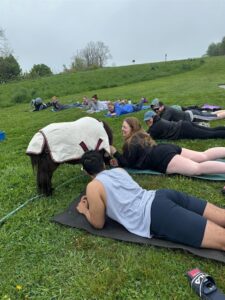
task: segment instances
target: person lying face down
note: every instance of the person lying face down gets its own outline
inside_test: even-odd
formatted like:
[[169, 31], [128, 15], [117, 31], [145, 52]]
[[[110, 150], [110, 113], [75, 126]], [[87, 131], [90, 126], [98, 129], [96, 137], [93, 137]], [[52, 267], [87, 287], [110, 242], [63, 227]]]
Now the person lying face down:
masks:
[[42, 99], [43, 98], [37, 97], [36, 99], [32, 99], [30, 103], [33, 113], [35, 111], [40, 111], [44, 109], [48, 108], [49, 105], [45, 104]]
[[90, 103], [90, 107], [88, 112], [90, 113], [93, 112], [99, 112], [105, 110], [107, 110], [108, 106], [107, 108], [108, 101], [100, 101], [98, 98], [97, 94], [96, 94], [92, 96]]
[[163, 119], [170, 121], [174, 121], [176, 122], [182, 120], [194, 122], [209, 121], [221, 119], [225, 119], [225, 110], [222, 110], [214, 112], [205, 112], [194, 109], [192, 109], [184, 111], [166, 105], [158, 99], [156, 98], [152, 100], [151, 105], [150, 105], [152, 110]]
[[123, 101], [124, 102], [114, 102], [116, 103], [110, 102], [108, 104], [108, 111], [107, 116], [119, 116], [121, 115], [130, 113], [135, 112], [142, 110], [143, 104], [144, 103], [142, 99], [139, 103], [135, 104], [127, 103]]
[[124, 120], [122, 126], [122, 133], [124, 140], [124, 142], [121, 155], [114, 146], [111, 146], [111, 153], [117, 160], [121, 167], [125, 167], [146, 170], [148, 169], [168, 174], [180, 174], [188, 176], [207, 174], [225, 173], [225, 162], [215, 161], [217, 159], [225, 157], [225, 147], [214, 147], [202, 152], [180, 147], [174, 144], [164, 143], [157, 144], [151, 137], [151, 136], [142, 129], [140, 122], [136, 117], [129, 117]]
[[94, 227], [98, 229], [103, 228], [106, 216], [107, 216], [121, 224], [130, 232], [139, 236], [147, 238], [157, 237], [199, 248], [198, 247], [225, 250], [225, 210], [198, 198], [173, 190], [166, 189], [152, 190], [146, 190], [139, 186], [124, 169], [117, 168], [106, 170], [102, 157], [95, 151], [89, 151], [84, 154], [82, 158], [83, 169], [91, 176], [92, 180], [86, 187], [86, 195], [82, 197], [76, 208], [78, 212], [84, 215], [89, 223]]
[[147, 126], [148, 126], [147, 133], [151, 135], [152, 138], [157, 139], [166, 139], [170, 140], [185, 139], [206, 139], [221, 138], [225, 138], [225, 126], [213, 127], [209, 128], [207, 127], [201, 126], [193, 122], [183, 120], [177, 121], [179, 122], [170, 121], [163, 119], [153, 111], [147, 111], [144, 116], [144, 120]]
[[51, 102], [51, 104], [53, 107], [52, 111], [56, 111], [55, 112], [70, 108], [74, 108], [82, 106], [81, 105], [78, 101], [77, 103], [65, 104], [61, 104], [59, 100], [56, 96], [53, 96]]

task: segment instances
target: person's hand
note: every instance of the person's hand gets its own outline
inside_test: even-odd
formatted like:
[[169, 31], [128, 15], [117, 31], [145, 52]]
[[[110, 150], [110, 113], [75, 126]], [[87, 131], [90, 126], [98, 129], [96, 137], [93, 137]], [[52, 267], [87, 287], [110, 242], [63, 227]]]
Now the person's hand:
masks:
[[110, 145], [110, 151], [111, 155], [114, 155], [117, 150], [116, 149], [114, 146]]
[[111, 158], [113, 159], [110, 159], [110, 166], [113, 167], [118, 167], [119, 166], [118, 162], [115, 158]]
[[84, 214], [88, 211], [89, 205], [88, 206], [87, 196], [85, 195], [81, 197], [81, 199], [76, 208], [79, 213]]

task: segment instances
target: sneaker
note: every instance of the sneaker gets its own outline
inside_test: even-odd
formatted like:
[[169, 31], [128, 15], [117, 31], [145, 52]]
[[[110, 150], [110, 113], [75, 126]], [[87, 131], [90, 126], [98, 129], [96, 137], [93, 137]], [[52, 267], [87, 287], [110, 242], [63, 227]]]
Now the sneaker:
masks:
[[197, 268], [187, 272], [187, 276], [190, 283], [191, 287], [201, 299], [223, 299], [223, 297], [221, 298], [219, 297], [223, 296], [218, 289], [212, 276], [208, 275], [208, 274], [203, 272]]

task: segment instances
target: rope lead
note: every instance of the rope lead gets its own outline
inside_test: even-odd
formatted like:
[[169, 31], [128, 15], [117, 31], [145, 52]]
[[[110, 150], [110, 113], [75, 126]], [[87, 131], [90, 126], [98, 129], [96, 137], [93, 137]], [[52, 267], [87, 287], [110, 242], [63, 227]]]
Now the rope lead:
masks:
[[[27, 200], [22, 204], [10, 212], [1, 219], [0, 220], [0, 226], [8, 219], [18, 211], [24, 207], [30, 202], [31, 202], [36, 199], [39, 198], [43, 197], [45, 195], [41, 194], [39, 195], [37, 195]], [[60, 185], [56, 187], [56, 190], [60, 188], [70, 182], [77, 178], [84, 176], [86, 175], [84, 174], [78, 176], [68, 180]]]

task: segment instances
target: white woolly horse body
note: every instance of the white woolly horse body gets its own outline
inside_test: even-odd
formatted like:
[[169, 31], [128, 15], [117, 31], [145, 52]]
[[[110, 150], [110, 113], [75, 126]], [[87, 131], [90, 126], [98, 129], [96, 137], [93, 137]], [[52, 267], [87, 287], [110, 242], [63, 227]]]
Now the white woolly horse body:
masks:
[[70, 163], [79, 163], [81, 158], [85, 151], [90, 150], [96, 150], [101, 151], [104, 153], [110, 153], [110, 144], [112, 144], [112, 134], [111, 130], [105, 122], [101, 122], [91, 117], [84, 117], [72, 122], [53, 123], [43, 128], [33, 136], [27, 148], [26, 152], [31, 158], [33, 167], [37, 167], [37, 183], [39, 191], [49, 196], [52, 192], [51, 182], [52, 174], [59, 164], [67, 162]]

